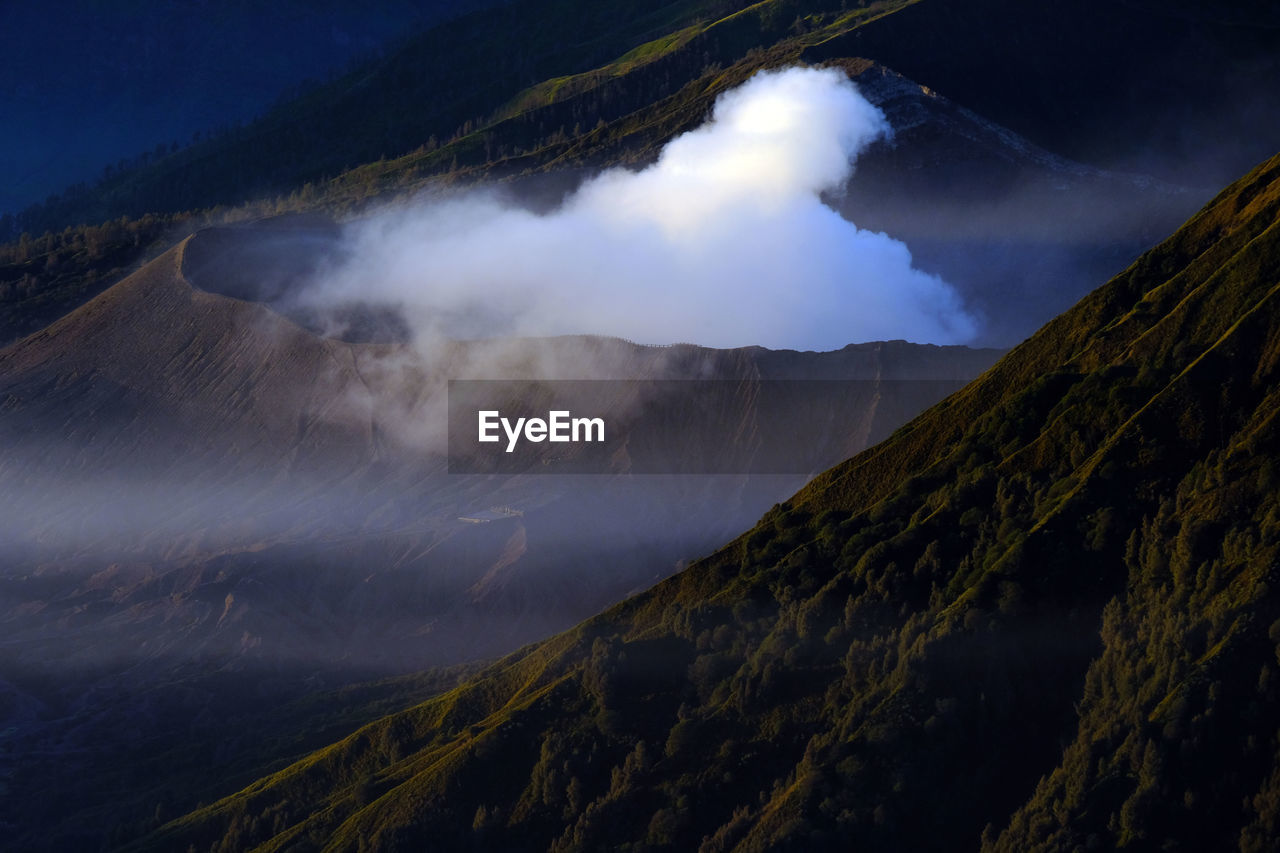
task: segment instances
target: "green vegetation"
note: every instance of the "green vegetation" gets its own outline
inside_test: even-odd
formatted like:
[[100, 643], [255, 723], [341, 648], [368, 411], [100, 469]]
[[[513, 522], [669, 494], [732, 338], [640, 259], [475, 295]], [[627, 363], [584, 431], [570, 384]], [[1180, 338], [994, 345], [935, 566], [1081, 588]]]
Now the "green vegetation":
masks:
[[96, 295], [123, 276], [138, 260], [141, 254], [163, 236], [171, 222], [149, 215], [139, 220], [122, 219], [97, 226], [69, 228], [57, 234], [49, 232], [34, 240], [26, 233], [16, 242], [0, 247], [0, 347], [44, 327], [71, 309]]
[[561, 636], [524, 648], [435, 700], [384, 718], [231, 796], [164, 826], [134, 849], [319, 850], [503, 849], [518, 850], [1000, 849], [1072, 848], [1274, 849], [1280, 817], [1280, 684], [1276, 676], [1280, 631], [1280, 473], [1280, 161], [1277, 156], [1225, 191], [1173, 237], [1020, 346], [979, 379], [879, 445], [826, 473], [714, 556]]

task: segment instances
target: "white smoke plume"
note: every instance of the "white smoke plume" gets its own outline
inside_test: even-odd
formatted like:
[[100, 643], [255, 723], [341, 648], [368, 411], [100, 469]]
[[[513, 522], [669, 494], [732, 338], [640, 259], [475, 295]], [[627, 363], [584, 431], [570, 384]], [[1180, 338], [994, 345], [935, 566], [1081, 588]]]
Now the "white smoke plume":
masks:
[[613, 335], [645, 343], [689, 342], [716, 347], [753, 345], [810, 350], [836, 349], [852, 342], [902, 338], [918, 342], [967, 343], [978, 326], [947, 282], [914, 269], [908, 247], [886, 235], [859, 229], [822, 202], [822, 194], [842, 192], [860, 151], [891, 131], [884, 116], [839, 70], [794, 68], [760, 74], [719, 98], [707, 123], [668, 142], [654, 164], [638, 172], [614, 168], [590, 180], [549, 214], [537, 214], [479, 192], [377, 215], [356, 227], [348, 261], [328, 277], [314, 296], [324, 302], [361, 301], [399, 305], [420, 339], [575, 334]]

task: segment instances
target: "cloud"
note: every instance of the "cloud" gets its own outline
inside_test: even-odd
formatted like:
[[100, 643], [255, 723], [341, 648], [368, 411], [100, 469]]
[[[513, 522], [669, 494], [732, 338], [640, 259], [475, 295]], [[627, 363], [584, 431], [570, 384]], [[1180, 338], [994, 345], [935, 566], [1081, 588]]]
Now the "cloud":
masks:
[[658, 344], [688, 342], [714, 347], [757, 346], [829, 351], [853, 342], [901, 338], [918, 342], [962, 343], [974, 338], [978, 326], [948, 283], [913, 268], [909, 248], [886, 235], [859, 229], [823, 202], [822, 194], [842, 192], [860, 151], [891, 132], [884, 116], [839, 70], [792, 68], [757, 74], [742, 86], [719, 97], [707, 123], [668, 142], [655, 163], [639, 171], [609, 170], [588, 181], [551, 213], [538, 214], [502, 201], [494, 193], [474, 192], [385, 212], [355, 226], [347, 259], [310, 297], [323, 303], [360, 301], [400, 306], [419, 339], [599, 334]]

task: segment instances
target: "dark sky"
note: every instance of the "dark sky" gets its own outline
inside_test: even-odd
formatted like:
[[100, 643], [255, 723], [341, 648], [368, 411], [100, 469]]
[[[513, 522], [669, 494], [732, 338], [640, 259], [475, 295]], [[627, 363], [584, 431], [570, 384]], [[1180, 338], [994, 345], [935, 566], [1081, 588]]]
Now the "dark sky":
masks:
[[0, 213], [14, 212], [77, 181], [97, 179], [106, 165], [171, 142], [187, 143], [196, 131], [206, 131], [260, 114], [286, 91], [308, 79], [320, 79], [375, 51], [382, 45], [458, 10], [486, 5], [480, 0], [274, 0], [268, 3], [245, 0], [0, 0]]

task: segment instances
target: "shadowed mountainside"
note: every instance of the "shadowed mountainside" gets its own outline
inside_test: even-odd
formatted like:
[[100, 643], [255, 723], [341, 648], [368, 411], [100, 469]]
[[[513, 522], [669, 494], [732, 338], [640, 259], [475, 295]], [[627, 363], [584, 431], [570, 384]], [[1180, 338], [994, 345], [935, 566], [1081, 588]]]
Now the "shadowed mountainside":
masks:
[[[567, 165], [616, 156], [609, 143], [648, 124], [697, 121], [680, 112], [728, 77], [744, 77], [760, 67], [860, 57], [883, 63], [1056, 151], [1098, 165], [1141, 172], [1163, 167], [1176, 179], [1219, 184], [1266, 153], [1256, 146], [1276, 141], [1275, 104], [1277, 20], [1266, 3], [1240, 3], [1225, 11], [1208, 2], [1095, 4], [1074, 0], [1045, 11], [1007, 0], [894, 0], [853, 6], [832, 0], [742, 2], [691, 0], [654, 5], [625, 0], [594, 4], [589, 13], [564, 0], [520, 0], [445, 23], [405, 43], [399, 49], [278, 108], [247, 127], [182, 151], [28, 214], [27, 230], [241, 202], [248, 197], [287, 192], [364, 165], [354, 183], [479, 167], [504, 171]], [[1198, 141], [1222, 131], [1210, 147]]]

